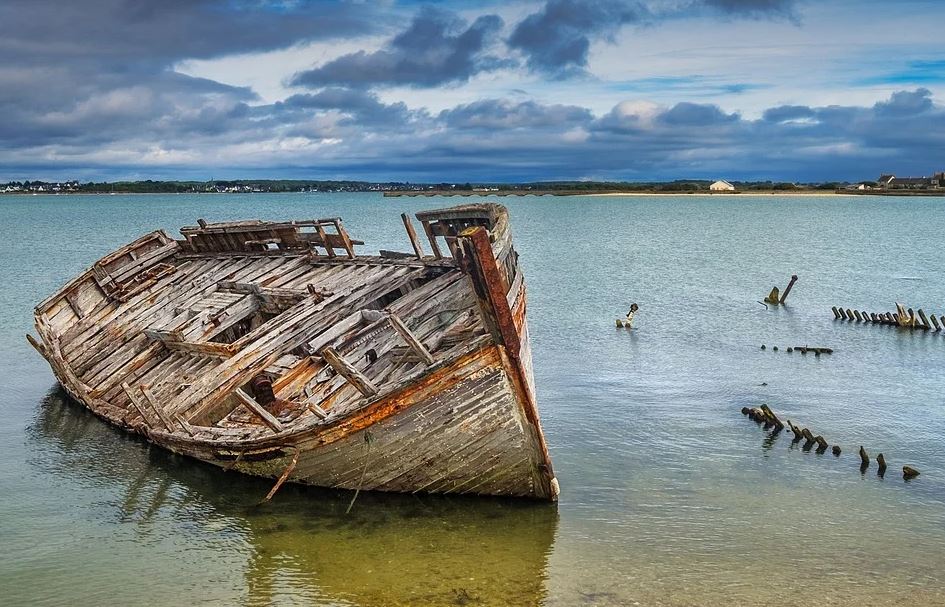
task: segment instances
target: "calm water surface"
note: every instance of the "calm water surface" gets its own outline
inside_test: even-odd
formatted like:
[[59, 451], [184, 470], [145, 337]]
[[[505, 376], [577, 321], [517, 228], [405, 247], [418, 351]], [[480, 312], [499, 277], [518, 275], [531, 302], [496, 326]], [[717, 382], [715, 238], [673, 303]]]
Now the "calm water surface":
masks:
[[[558, 508], [517, 501], [361, 494], [348, 515], [349, 493], [284, 487], [271, 504], [258, 505], [271, 484], [186, 461], [113, 430], [61, 395], [45, 362], [25, 342], [32, 306], [103, 254], [155, 227], [175, 230], [204, 219], [344, 217], [351, 234], [369, 243], [363, 250], [410, 249], [398, 213], [465, 202], [469, 199], [385, 199], [373, 194], [316, 195], [0, 197], [0, 378], [0, 603], [7, 605], [709, 605], [945, 605], [945, 336], [833, 322], [830, 305], [890, 311], [895, 301], [945, 314], [945, 260], [941, 230], [945, 200], [823, 197], [747, 197], [508, 198], [516, 244], [526, 271], [536, 376], [543, 422], [563, 494]], [[804, 451], [786, 435], [772, 437], [740, 415], [740, 407], [762, 403], [845, 448], [841, 458]], [[783, 287], [793, 272], [801, 276], [786, 308], [766, 309], [757, 303], [775, 283]], [[891, 468], [883, 480], [871, 469], [861, 475], [855, 451], [860, 444], [885, 454]], [[615, 330], [612, 321], [634, 301], [642, 306], [634, 332]], [[834, 347], [833, 356], [787, 354], [785, 347], [807, 344]], [[923, 475], [906, 484], [898, 472], [903, 463], [919, 468]]]

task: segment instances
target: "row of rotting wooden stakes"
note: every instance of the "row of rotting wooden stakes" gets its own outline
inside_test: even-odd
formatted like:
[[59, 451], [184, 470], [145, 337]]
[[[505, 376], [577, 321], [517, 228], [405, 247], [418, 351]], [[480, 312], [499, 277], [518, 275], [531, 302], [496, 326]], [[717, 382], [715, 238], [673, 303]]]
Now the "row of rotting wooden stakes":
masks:
[[[785, 425], [766, 403], [756, 407], [742, 407], [741, 412], [752, 420], [762, 425], [765, 430], [771, 429], [775, 434], [784, 429]], [[820, 435], [814, 435], [809, 429], [796, 426], [788, 419], [787, 425], [794, 435], [793, 444], [804, 440], [803, 450], [808, 451], [817, 444], [816, 453], [824, 453], [830, 446], [824, 437]], [[864, 473], [870, 464], [870, 456], [863, 446], [859, 446], [859, 454], [861, 461], [860, 471]], [[877, 473], [882, 478], [886, 471], [887, 465], [884, 455], [880, 452], [876, 458], [878, 468]], [[902, 468], [904, 480], [910, 480], [921, 474], [916, 469], [907, 465]], [[832, 454], [839, 457], [842, 451], [841, 447], [837, 445], [832, 445]]]
[[937, 332], [945, 329], [945, 315], [940, 315], [941, 323], [935, 314], [926, 315], [921, 308], [914, 312], [911, 308], [906, 309], [901, 304], [897, 304], [897, 312], [882, 312], [878, 313], [847, 309], [835, 306], [831, 308], [836, 320], [844, 320], [858, 322], [897, 326], [908, 328], [928, 331], [933, 330]]

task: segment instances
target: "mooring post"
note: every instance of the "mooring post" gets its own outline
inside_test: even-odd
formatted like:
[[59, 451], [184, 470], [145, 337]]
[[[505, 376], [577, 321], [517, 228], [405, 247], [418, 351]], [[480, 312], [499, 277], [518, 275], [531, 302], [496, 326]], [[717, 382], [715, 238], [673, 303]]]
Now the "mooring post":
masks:
[[887, 465], [883, 454], [879, 453], [876, 458], [878, 466], [878, 475], [882, 477], [886, 470]]
[[831, 309], [835, 316], [835, 319], [840, 319], [840, 315], [838, 310], [836, 306], [833, 306]]
[[934, 327], [934, 330], [937, 332], [941, 330], [939, 323], [934, 314], [933, 314], [929, 317], [931, 322]]
[[798, 277], [796, 274], [791, 276], [791, 279], [784, 292], [780, 298], [780, 303], [784, 304], [786, 300], [794, 285], [798, 279]]
[[917, 310], [917, 314], [921, 323], [921, 328], [927, 331], [931, 328], [928, 319], [925, 314], [921, 308]]

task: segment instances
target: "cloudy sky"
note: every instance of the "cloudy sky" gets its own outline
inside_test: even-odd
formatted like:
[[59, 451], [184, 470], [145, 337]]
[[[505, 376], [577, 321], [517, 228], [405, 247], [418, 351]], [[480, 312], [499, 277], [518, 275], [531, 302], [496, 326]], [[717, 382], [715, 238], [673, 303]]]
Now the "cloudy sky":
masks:
[[871, 179], [881, 173], [926, 174], [945, 169], [945, 2], [938, 0], [461, 0], [457, 2], [252, 0], [2, 0], [0, 12], [0, 179], [337, 178], [426, 181], [505, 181], [571, 179], [658, 180], [681, 178], [765, 179], [803, 181]]

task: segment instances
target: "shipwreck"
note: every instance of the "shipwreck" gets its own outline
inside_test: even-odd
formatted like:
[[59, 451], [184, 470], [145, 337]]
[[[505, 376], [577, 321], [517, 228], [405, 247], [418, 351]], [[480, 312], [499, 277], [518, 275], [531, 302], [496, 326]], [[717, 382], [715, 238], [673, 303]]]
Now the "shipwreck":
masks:
[[496, 204], [479, 204], [416, 213], [432, 253], [428, 256], [409, 216], [401, 215], [412, 251], [360, 255], [340, 218], [277, 222], [254, 220], [181, 227], [181, 240], [155, 230], [105, 256], [34, 309], [39, 339], [26, 335], [70, 395], [101, 418], [170, 451], [243, 473], [277, 479], [269, 497], [285, 482], [358, 490], [519, 496], [554, 501], [559, 492], [538, 414], [526, 317], [526, 287], [513, 244], [507, 209]]

